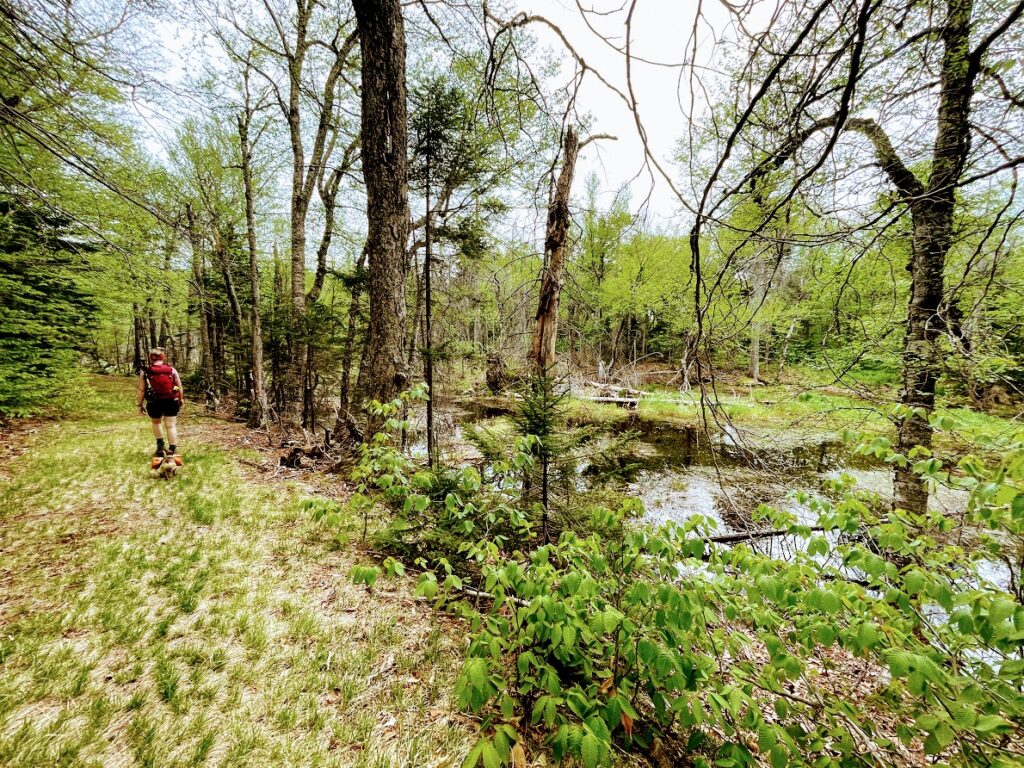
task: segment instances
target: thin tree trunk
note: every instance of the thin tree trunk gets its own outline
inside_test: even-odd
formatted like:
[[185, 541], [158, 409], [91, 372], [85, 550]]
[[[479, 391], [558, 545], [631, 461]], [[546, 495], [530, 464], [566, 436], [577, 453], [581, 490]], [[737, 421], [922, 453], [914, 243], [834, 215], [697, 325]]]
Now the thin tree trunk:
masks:
[[171, 252], [175, 245], [173, 241], [167, 245], [165, 250], [162, 275], [165, 282], [161, 305], [161, 312], [159, 338], [159, 346], [166, 347], [175, 343], [171, 331], [169, 316], [172, 300], [171, 281], [172, 277]]
[[760, 381], [760, 351], [761, 329], [761, 323], [755, 320], [751, 322], [751, 333], [749, 357], [749, 375], [755, 381]]
[[290, 317], [285, 271], [278, 256], [276, 240], [273, 245], [274, 281], [274, 320], [275, 336], [273, 341], [271, 362], [275, 404], [279, 413], [283, 410], [286, 396], [286, 368], [289, 362], [288, 335], [285, 329]]
[[529, 355], [529, 359], [538, 377], [548, 375], [555, 361], [555, 345], [557, 336], [558, 310], [570, 220], [569, 211], [569, 200], [579, 146], [578, 133], [571, 125], [567, 130], [563, 146], [563, 163], [548, 213], [545, 246], [545, 263]]
[[249, 130], [252, 114], [249, 108], [248, 69], [245, 70], [246, 110], [237, 116], [245, 205], [247, 240], [249, 256], [250, 308], [250, 331], [251, 359], [250, 380], [252, 391], [250, 412], [248, 421], [249, 427], [266, 428], [268, 421], [268, 401], [264, 383], [262, 327], [260, 309], [260, 279], [256, 238], [254, 189], [252, 163], [252, 148], [249, 137]]
[[238, 299], [229, 257], [226, 251], [223, 239], [220, 233], [219, 226], [215, 223], [212, 233], [213, 239], [213, 251], [224, 282], [229, 308], [240, 339], [244, 331], [244, 319], [240, 303]]
[[430, 147], [428, 138], [426, 169], [425, 205], [426, 209], [425, 236], [424, 284], [425, 300], [424, 356], [425, 364], [425, 379], [428, 390], [426, 413], [428, 465], [432, 468], [436, 467], [436, 446], [434, 430], [434, 390], [432, 346], [432, 304], [431, 281], [432, 234], [430, 200]]
[[784, 340], [779, 357], [779, 362], [775, 378], [775, 384], [780, 383], [783, 370], [787, 360], [788, 348], [796, 326], [796, 320], [792, 320]]
[[[308, 157], [305, 149], [302, 119], [303, 89], [302, 75], [307, 52], [317, 43], [315, 37], [319, 30], [311, 31], [310, 24], [315, 2], [299, 0], [294, 24], [295, 38], [291, 46], [286, 46], [288, 85], [287, 103], [281, 102], [288, 127], [292, 156], [292, 182], [290, 210], [290, 321], [288, 325], [290, 338], [289, 361], [284, 375], [281, 420], [288, 425], [297, 425], [301, 417], [304, 381], [303, 365], [309, 354], [305, 349], [307, 296], [306, 289], [306, 222], [312, 196], [323, 178], [326, 159], [332, 150], [337, 132], [335, 103], [337, 85], [356, 39], [350, 34], [339, 47], [329, 46], [334, 54], [319, 100], [320, 108], [312, 145]], [[274, 22], [280, 26], [280, 20], [275, 15]]]
[[[351, 370], [355, 345], [355, 339], [359, 323], [360, 305], [363, 288], [362, 279], [357, 279], [353, 285], [351, 291], [346, 334], [343, 344], [342, 359], [342, 372], [340, 386], [338, 415], [333, 433], [339, 441], [348, 433], [349, 442], [361, 438], [361, 434], [351, 431], [357, 426], [352, 414], [351, 391]], [[359, 273], [365, 268], [366, 249], [360, 253], [355, 269], [357, 278], [361, 278]]]
[[[193, 338], [191, 326], [191, 313], [186, 311], [185, 320], [184, 343], [184, 360], [179, 362], [179, 369], [184, 371], [190, 373], [192, 369]], [[192, 298], [190, 293], [189, 302], [191, 303]]]
[[144, 352], [143, 354], [144, 334], [143, 324], [139, 304], [137, 302], [133, 304], [133, 337], [134, 341], [133, 362], [133, 366], [135, 373], [139, 372], [143, 366]]
[[200, 369], [205, 389], [215, 388], [216, 384], [211, 343], [210, 322], [209, 313], [205, 297], [205, 284], [203, 259], [194, 211], [189, 204], [186, 209], [189, 239], [192, 252], [192, 277], [198, 312], [200, 339]]
[[159, 346], [158, 342], [158, 338], [156, 317], [153, 309], [151, 297], [147, 297], [146, 304], [146, 316], [150, 348], [154, 348]]
[[411, 371], [418, 348], [417, 342], [423, 338], [423, 274], [418, 265], [418, 261], [413, 253], [410, 264], [414, 282], [414, 304], [411, 321], [407, 324], [408, 328], [405, 347], [407, 351], [407, 365]]
[[[362, 103], [362, 167], [367, 189], [368, 231], [366, 248], [368, 256], [368, 292], [371, 309], [367, 341], [359, 373], [358, 388], [363, 400], [389, 401], [407, 384], [408, 372], [403, 349], [406, 316], [405, 263], [409, 224], [407, 147], [406, 48], [401, 3], [397, 0], [354, 0], [353, 5], [356, 17], [361, 51]], [[370, 419], [368, 432], [374, 432], [379, 426], [378, 419]]]
[[[341, 410], [349, 410], [351, 405], [351, 367], [359, 318], [359, 307], [363, 289], [362, 280], [358, 280], [352, 287], [346, 335], [343, 347], [342, 362], [342, 374], [339, 397], [339, 406]], [[365, 268], [366, 256], [365, 249], [360, 255], [356, 265], [357, 274]]]
[[315, 302], [319, 300], [326, 275], [327, 267], [327, 257], [332, 240], [335, 221], [335, 205], [341, 177], [344, 167], [339, 167], [333, 171], [327, 182], [322, 188], [320, 194], [325, 211], [324, 231], [317, 252], [317, 266], [312, 286], [306, 298], [307, 302]]

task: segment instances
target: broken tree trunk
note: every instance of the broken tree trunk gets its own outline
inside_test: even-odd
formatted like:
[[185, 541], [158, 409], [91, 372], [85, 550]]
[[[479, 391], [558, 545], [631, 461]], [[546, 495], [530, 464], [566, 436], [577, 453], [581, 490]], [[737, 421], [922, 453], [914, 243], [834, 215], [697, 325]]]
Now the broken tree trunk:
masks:
[[570, 220], [569, 211], [569, 199], [579, 147], [579, 139], [576, 129], [570, 126], [567, 130], [563, 145], [563, 163], [548, 213], [545, 244], [545, 262], [529, 356], [530, 361], [538, 377], [547, 375], [555, 360], [555, 347], [557, 332], [559, 298], [563, 282], [563, 273]]

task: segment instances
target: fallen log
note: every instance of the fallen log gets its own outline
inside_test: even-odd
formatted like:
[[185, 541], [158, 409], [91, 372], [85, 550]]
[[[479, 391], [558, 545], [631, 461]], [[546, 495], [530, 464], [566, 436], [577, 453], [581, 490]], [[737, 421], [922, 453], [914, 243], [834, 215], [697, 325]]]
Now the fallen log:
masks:
[[617, 397], [607, 396], [579, 396], [579, 400], [602, 403], [610, 403], [623, 406], [633, 409], [639, 406], [640, 398]]
[[589, 380], [585, 380], [585, 384], [597, 389], [625, 393], [630, 395], [641, 396], [645, 394], [642, 390], [637, 389], [624, 385], [618, 385], [606, 382], [602, 383]]
[[[755, 531], [720, 535], [709, 537], [706, 540], [713, 543], [726, 544], [731, 544], [745, 541], [782, 536], [793, 535], [789, 529], [770, 529], [772, 530]], [[821, 532], [825, 530], [820, 526], [812, 526], [808, 529], [813, 532]]]

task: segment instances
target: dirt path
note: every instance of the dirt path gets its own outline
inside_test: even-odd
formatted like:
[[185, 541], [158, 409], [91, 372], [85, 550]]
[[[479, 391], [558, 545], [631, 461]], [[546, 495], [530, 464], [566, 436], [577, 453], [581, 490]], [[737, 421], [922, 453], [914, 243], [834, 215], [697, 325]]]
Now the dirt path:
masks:
[[254, 438], [238, 426], [184, 416], [180, 433], [186, 464], [179, 478], [167, 484], [148, 477], [148, 424], [122, 407], [131, 397], [122, 381], [104, 385], [106, 404], [95, 418], [38, 425], [7, 440], [19, 446], [0, 457], [0, 764], [7, 766], [278, 766], [457, 766], [473, 741], [475, 726], [449, 707], [448, 697], [462, 656], [457, 628], [412, 597], [410, 581], [384, 580], [371, 593], [348, 582], [349, 568], [361, 559], [356, 549], [330, 540], [301, 505], [317, 481], [255, 468], [265, 461], [245, 443]]

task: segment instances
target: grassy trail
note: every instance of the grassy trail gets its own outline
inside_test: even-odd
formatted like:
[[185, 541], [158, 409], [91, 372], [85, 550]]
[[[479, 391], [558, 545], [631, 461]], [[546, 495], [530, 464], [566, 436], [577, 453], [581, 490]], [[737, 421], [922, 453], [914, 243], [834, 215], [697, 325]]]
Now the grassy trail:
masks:
[[246, 476], [236, 427], [184, 413], [180, 428], [185, 467], [170, 483], [149, 478], [149, 422], [132, 414], [132, 392], [125, 380], [99, 380], [97, 405], [88, 417], [41, 425], [35, 434], [12, 438], [28, 449], [0, 464], [0, 766], [457, 766], [475, 732], [446, 702], [462, 655], [454, 634], [431, 609], [413, 600], [408, 582], [380, 582], [372, 593], [349, 583], [347, 573], [359, 554], [331, 544], [300, 507], [303, 487]]

